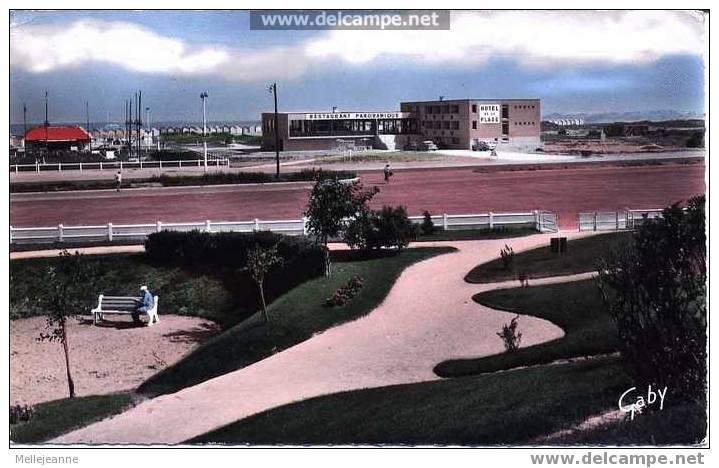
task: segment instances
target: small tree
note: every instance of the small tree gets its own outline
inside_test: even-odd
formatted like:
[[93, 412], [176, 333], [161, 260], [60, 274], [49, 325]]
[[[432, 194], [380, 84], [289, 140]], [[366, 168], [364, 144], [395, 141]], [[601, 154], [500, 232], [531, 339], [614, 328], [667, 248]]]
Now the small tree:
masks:
[[90, 282], [93, 276], [91, 269], [82, 255], [77, 252], [71, 254], [65, 249], [59, 256], [57, 263], [47, 268], [43, 283], [43, 290], [39, 291], [38, 298], [39, 303], [47, 313], [47, 328], [51, 331], [47, 333], [41, 333], [38, 340], [59, 342], [63, 346], [66, 368], [67, 380], [70, 398], [75, 397], [74, 382], [72, 378], [67, 329], [67, 319], [76, 315], [81, 310], [89, 307], [92, 291]]
[[706, 378], [707, 309], [706, 298], [706, 248], [704, 196], [690, 199], [686, 211], [677, 205], [664, 209], [662, 218], [652, 220], [646, 219], [634, 236], [633, 244], [615, 252], [598, 265], [599, 274], [598, 281], [599, 289], [612, 317], [616, 323], [620, 340], [620, 350], [633, 375], [637, 384], [669, 386], [675, 394], [682, 394], [682, 399], [705, 400]]
[[308, 219], [307, 229], [325, 248], [325, 275], [329, 276], [331, 272], [331, 263], [330, 254], [327, 245], [330, 238], [338, 237], [346, 227], [348, 220], [357, 217], [368, 210], [367, 203], [380, 190], [376, 187], [366, 191], [359, 182], [347, 183], [333, 179], [327, 179], [316, 182], [310, 194], [307, 208], [304, 214]]
[[500, 255], [503, 266], [505, 270], [512, 270], [514, 263], [514, 257], [515, 255], [513, 249], [509, 246], [505, 244], [504, 248], [500, 249]]
[[433, 222], [429, 211], [423, 211], [423, 220], [420, 226], [421, 231], [423, 235], [431, 235], [435, 232], [435, 227]]
[[400, 250], [407, 246], [411, 240], [416, 239], [418, 228], [408, 217], [405, 208], [401, 206], [395, 207], [385, 206], [379, 211], [370, 211], [363, 213], [350, 222], [345, 232], [345, 240], [350, 246], [365, 249], [396, 248]]
[[503, 325], [502, 330], [496, 333], [502, 340], [507, 352], [512, 352], [517, 350], [520, 345], [522, 337], [522, 333], [517, 331], [518, 327], [518, 321], [519, 315], [518, 315], [512, 319], [510, 323]]
[[277, 245], [266, 248], [256, 244], [254, 248], [249, 251], [247, 255], [247, 259], [246, 268], [257, 285], [259, 290], [261, 301], [261, 310], [263, 319], [266, 324], [269, 321], [264, 293], [264, 282], [267, 274], [275, 267], [282, 264], [283, 260], [278, 254]]

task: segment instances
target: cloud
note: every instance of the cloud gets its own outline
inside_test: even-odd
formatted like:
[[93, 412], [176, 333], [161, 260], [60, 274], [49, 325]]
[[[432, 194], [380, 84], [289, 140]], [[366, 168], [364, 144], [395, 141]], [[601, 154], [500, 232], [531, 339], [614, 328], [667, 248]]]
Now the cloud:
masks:
[[37, 74], [92, 63], [115, 65], [136, 72], [176, 76], [215, 75], [233, 80], [248, 81], [263, 79], [272, 70], [286, 70], [290, 76], [300, 74], [305, 70], [304, 62], [294, 60], [297, 52], [287, 47], [274, 47], [259, 51], [211, 45], [194, 45], [175, 38], [163, 36], [134, 23], [84, 19], [63, 25], [14, 24], [11, 28], [11, 65]]
[[530, 11], [503, 11], [499, 12], [452, 12], [450, 31], [360, 31], [336, 30], [321, 38], [308, 41], [304, 49], [309, 57], [339, 59], [351, 63], [364, 63], [386, 56], [405, 57], [416, 62], [429, 64], [450, 63], [478, 64], [497, 57], [511, 58], [526, 66], [535, 66], [647, 63], [668, 55], [683, 54], [702, 55], [705, 49], [703, 24], [701, 16], [685, 12], [661, 11], [642, 11], [604, 12], [586, 11], [564, 12]]
[[164, 37], [132, 23], [91, 20], [79, 20], [68, 25], [33, 25], [19, 26], [11, 29], [11, 64], [24, 68], [32, 72], [45, 72], [90, 62], [98, 62], [121, 66], [130, 70], [148, 73], [193, 74], [203, 73], [208, 68], [213, 68], [228, 60], [227, 51], [218, 48], [204, 47], [193, 48], [176, 39]]
[[444, 64], [458, 66], [477, 65], [494, 58], [509, 58], [526, 67], [580, 66], [584, 65], [648, 63], [669, 55], [703, 55], [705, 48], [703, 17], [699, 14], [667, 11], [590, 12], [495, 11], [491, 12], [453, 12], [450, 31], [355, 31], [341, 30], [325, 31], [298, 43], [259, 49], [246, 49], [221, 45], [195, 45], [174, 37], [164, 36], [135, 23], [84, 19], [65, 24], [11, 24], [10, 65], [36, 73], [49, 72], [90, 63], [114, 65], [136, 72], [177, 76], [210, 75], [234, 81], [261, 81], [281, 76], [286, 79], [299, 77], [318, 67], [344, 63], [352, 66], [383, 60], [393, 60], [411, 64], [428, 65]]

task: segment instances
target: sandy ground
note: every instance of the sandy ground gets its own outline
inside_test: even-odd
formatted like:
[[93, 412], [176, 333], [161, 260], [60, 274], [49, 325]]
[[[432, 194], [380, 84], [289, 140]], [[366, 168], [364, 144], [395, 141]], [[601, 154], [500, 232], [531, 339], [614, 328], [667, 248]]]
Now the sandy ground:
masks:
[[[431, 370], [436, 364], [447, 359], [495, 354], [503, 351], [502, 341], [494, 334], [515, 315], [495, 310], [474, 303], [470, 297], [478, 292], [499, 287], [517, 287], [517, 282], [480, 285], [467, 284], [462, 278], [473, 266], [496, 257], [500, 248], [507, 242], [516, 252], [548, 243], [549, 235], [536, 235], [523, 238], [482, 241], [435, 243], [457, 247], [459, 251], [423, 261], [405, 270], [383, 303], [367, 316], [328, 330], [300, 344], [245, 368], [179, 391], [144, 402], [125, 413], [62, 436], [55, 443], [161, 443], [176, 444], [216, 428], [265, 410], [311, 397], [349, 390], [439, 379]], [[525, 347], [564, 336], [562, 330], [551, 322], [523, 315], [519, 321]], [[534, 280], [532, 285], [587, 277], [586, 274], [566, 278]]]
[[[69, 251], [73, 252], [78, 252], [85, 255], [100, 255], [116, 253], [129, 253], [144, 252], [144, 245], [121, 245], [117, 246], [105, 246], [68, 248]], [[51, 257], [58, 256], [64, 249], [47, 249], [45, 250], [22, 251], [14, 252], [10, 252], [10, 260], [21, 259], [47, 257]]]
[[[379, 186], [380, 192], [370, 202], [371, 207], [404, 205], [411, 216], [427, 210], [434, 214], [449, 214], [522, 211], [542, 209], [558, 213], [560, 225], [565, 229], [576, 228], [577, 213], [583, 211], [614, 211], [618, 209], [662, 207], [705, 191], [705, 167], [704, 163], [684, 164], [668, 163], [659, 166], [615, 167], [599, 167], [571, 166], [567, 169], [525, 170], [485, 173], [476, 168], [451, 168], [426, 170], [410, 169], [396, 172], [390, 183], [385, 183], [381, 172], [362, 172], [361, 177], [364, 186]], [[283, 185], [167, 188], [154, 190], [129, 190], [121, 192], [81, 192], [34, 194], [10, 194], [10, 219], [13, 226], [91, 225], [112, 222], [118, 224], [130, 223], [181, 222], [208, 220], [217, 221], [298, 219], [305, 210], [311, 183]]]
[[[217, 326], [212, 322], [199, 318], [168, 315], [160, 315], [161, 322], [150, 327], [135, 327], [128, 316], [107, 316], [107, 321], [101, 326], [93, 326], [88, 316], [71, 319], [68, 333], [72, 373], [78, 396], [101, 394], [136, 388], [140, 383], [163, 368], [179, 360], [182, 356], [217, 332]], [[63, 352], [61, 344], [36, 341], [41, 332], [46, 332], [44, 316], [10, 321], [10, 394], [11, 404], [30, 404], [67, 397], [68, 393]]]

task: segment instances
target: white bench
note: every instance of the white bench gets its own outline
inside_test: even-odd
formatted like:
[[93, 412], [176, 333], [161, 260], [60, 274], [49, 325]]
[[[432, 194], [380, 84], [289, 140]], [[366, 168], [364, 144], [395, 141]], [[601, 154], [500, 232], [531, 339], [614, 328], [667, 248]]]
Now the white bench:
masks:
[[[118, 296], [108, 296], [100, 294], [98, 300], [98, 305], [90, 311], [93, 316], [93, 323], [97, 326], [103, 319], [104, 314], [134, 314], [142, 304], [142, 297]], [[159, 296], [154, 296], [154, 306], [147, 312], [149, 319], [148, 325], [159, 322], [158, 309]]]

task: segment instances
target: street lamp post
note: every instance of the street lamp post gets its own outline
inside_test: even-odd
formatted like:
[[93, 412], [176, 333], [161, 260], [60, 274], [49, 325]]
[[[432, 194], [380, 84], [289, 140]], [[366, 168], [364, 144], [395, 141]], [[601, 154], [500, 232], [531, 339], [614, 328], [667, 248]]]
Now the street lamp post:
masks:
[[146, 119], [147, 131], [149, 132], [150, 138], [148, 143], [146, 147], [146, 152], [149, 153], [150, 147], [152, 144], [152, 140], [154, 135], [152, 133], [150, 121], [150, 107], [146, 107]]
[[269, 92], [273, 93], [274, 99], [274, 127], [275, 141], [276, 163], [276, 176], [279, 180], [280, 170], [279, 147], [279, 140], [278, 117], [277, 92], [277, 86], [276, 82], [269, 86]]
[[204, 158], [204, 170], [206, 173], [208, 169], [207, 162], [207, 155], [206, 132], [206, 100], [208, 96], [208, 92], [202, 92], [200, 96], [202, 101], [203, 119], [203, 136]]

